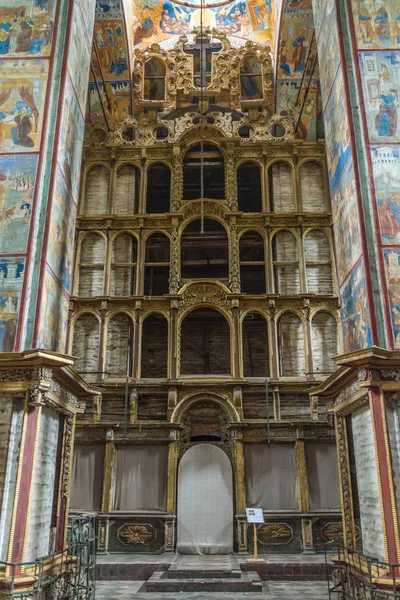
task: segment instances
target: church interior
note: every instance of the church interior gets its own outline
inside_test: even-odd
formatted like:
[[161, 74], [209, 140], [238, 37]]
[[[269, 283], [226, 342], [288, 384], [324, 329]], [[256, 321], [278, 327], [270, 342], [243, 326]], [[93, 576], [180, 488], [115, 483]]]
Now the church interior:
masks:
[[400, 599], [400, 262], [400, 1], [390, 0], [2, 0], [0, 16], [0, 599], [57, 600], [172, 600], [177, 598], [298, 600]]

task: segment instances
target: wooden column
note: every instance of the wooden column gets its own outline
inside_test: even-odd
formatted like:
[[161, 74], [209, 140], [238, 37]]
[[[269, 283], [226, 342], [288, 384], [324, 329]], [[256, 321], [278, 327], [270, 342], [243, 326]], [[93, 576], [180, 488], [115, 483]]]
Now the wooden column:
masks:
[[271, 339], [270, 343], [271, 353], [270, 363], [271, 367], [271, 374], [273, 379], [279, 379], [279, 348], [277, 332], [277, 326], [275, 316], [275, 301], [270, 299], [269, 309], [270, 317]]
[[133, 353], [132, 362], [132, 375], [133, 379], [139, 379], [139, 368], [140, 346], [140, 331], [141, 323], [140, 325], [141, 309], [141, 302], [137, 300], [135, 308], [135, 315], [133, 337], [133, 344], [132, 355]]
[[168, 471], [167, 494], [167, 512], [174, 514], [176, 511], [176, 495], [177, 473], [177, 465], [179, 454], [179, 443], [174, 441], [169, 443], [168, 464]]
[[233, 352], [233, 375], [235, 379], [241, 378], [240, 367], [240, 338], [239, 309], [239, 300], [232, 300], [232, 308], [233, 330], [232, 350]]
[[346, 417], [339, 414], [335, 414], [335, 428], [336, 438], [340, 488], [343, 526], [343, 542], [345, 546], [351, 549], [356, 549], [356, 533], [354, 517], [353, 498], [350, 465], [348, 443], [346, 424]]
[[177, 357], [179, 349], [178, 348], [178, 332], [177, 330], [178, 302], [173, 300], [171, 303], [170, 316], [170, 354], [171, 358], [170, 365], [170, 379], [175, 380], [177, 377]]

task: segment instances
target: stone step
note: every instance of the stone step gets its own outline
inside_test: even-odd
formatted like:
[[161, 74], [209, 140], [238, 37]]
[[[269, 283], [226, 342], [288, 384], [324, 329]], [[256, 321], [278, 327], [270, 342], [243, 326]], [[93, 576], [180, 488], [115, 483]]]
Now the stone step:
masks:
[[175, 569], [171, 568], [166, 572], [168, 579], [240, 579], [241, 577], [241, 569], [231, 569], [227, 570], [217, 569], [191, 569], [187, 568], [181, 569]]
[[254, 572], [240, 573], [241, 577], [219, 578], [211, 578], [207, 577], [188, 579], [169, 579], [165, 571], [156, 571], [144, 585], [147, 592], [171, 593], [192, 592], [262, 592], [262, 583], [258, 574]]

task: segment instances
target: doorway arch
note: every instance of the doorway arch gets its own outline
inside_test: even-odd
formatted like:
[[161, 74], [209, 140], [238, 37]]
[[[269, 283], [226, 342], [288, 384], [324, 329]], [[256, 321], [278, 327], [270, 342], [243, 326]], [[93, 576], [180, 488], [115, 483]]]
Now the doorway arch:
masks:
[[177, 552], [183, 554], [229, 554], [233, 552], [233, 474], [231, 461], [223, 450], [214, 444], [206, 443], [201, 443], [193, 446], [184, 454], [180, 462], [178, 472], [177, 536]]

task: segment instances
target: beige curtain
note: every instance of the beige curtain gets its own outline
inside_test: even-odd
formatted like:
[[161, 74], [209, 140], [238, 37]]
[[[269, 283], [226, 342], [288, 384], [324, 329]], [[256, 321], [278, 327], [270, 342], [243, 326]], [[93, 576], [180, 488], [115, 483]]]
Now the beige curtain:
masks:
[[340, 498], [336, 448], [335, 444], [306, 444], [306, 455], [309, 484], [310, 510], [336, 509], [340, 509]]
[[248, 507], [260, 507], [266, 510], [298, 510], [297, 491], [297, 473], [295, 449], [294, 444], [272, 444], [262, 443], [252, 444], [244, 444], [245, 473]]
[[103, 486], [103, 477], [105, 450], [105, 444], [92, 444], [90, 445], [76, 445], [74, 455], [70, 505], [72, 509], [76, 509], [96, 511], [100, 511], [101, 507]]
[[114, 502], [114, 510], [129, 510], [166, 511], [166, 503], [167, 474], [168, 464], [168, 446], [137, 445], [135, 446], [121, 446], [116, 448], [116, 460]]

